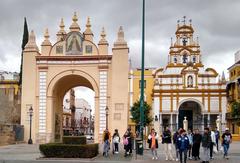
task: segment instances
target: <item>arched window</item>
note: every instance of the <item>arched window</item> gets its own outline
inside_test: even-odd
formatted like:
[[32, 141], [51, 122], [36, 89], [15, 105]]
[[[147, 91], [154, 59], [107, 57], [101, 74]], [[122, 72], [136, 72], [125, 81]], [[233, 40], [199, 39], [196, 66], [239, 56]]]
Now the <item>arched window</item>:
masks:
[[193, 87], [193, 78], [190, 74], [190, 76], [188, 76], [187, 83], [187, 87]]

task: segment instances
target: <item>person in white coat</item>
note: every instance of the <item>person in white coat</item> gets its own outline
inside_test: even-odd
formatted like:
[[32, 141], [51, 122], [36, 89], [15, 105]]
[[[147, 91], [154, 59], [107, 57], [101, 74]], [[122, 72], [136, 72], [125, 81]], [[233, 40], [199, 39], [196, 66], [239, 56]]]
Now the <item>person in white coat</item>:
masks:
[[213, 129], [211, 129], [211, 139], [210, 152], [210, 159], [214, 159], [213, 154], [213, 149], [216, 144], [216, 138], [215, 133]]

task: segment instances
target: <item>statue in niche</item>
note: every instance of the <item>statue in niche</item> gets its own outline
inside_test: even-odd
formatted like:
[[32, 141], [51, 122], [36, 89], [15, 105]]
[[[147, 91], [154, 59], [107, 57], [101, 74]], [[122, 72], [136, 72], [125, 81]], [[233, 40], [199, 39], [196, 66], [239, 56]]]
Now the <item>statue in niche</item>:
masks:
[[68, 37], [67, 42], [67, 48], [66, 48], [68, 53], [74, 53], [72, 54], [77, 53], [83, 52], [82, 51], [82, 40], [80, 36], [78, 34], [74, 33]]
[[188, 76], [187, 82], [188, 86], [189, 87], [193, 87], [193, 77], [192, 76]]
[[183, 57], [183, 63], [187, 63], [187, 54], [184, 54]]

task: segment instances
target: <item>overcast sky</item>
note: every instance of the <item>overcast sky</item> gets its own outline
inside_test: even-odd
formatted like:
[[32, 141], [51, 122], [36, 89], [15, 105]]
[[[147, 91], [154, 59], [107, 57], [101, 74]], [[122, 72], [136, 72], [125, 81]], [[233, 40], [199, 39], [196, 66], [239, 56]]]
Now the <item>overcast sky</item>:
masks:
[[[23, 20], [26, 15], [29, 31], [33, 29], [36, 35], [38, 45], [40, 45], [43, 39], [43, 32], [48, 26], [52, 43], [54, 43], [56, 38], [56, 33], [59, 29], [58, 25], [63, 16], [67, 30], [71, 23], [71, 19], [74, 11], [76, 11], [79, 17], [79, 24], [83, 32], [85, 27], [87, 16], [90, 16], [93, 30], [95, 43], [98, 43], [101, 29], [104, 25], [107, 33], [107, 39], [111, 46], [116, 39], [117, 30], [121, 24], [125, 32], [125, 38], [128, 43], [130, 50], [130, 56], [134, 67], [140, 67], [141, 47], [141, 0], [59, 0], [55, 1], [51, 0], [45, 1], [21, 0], [1, 0], [0, 5], [0, 70], [15, 71], [19, 71], [20, 64], [22, 33], [23, 35]], [[195, 31], [195, 37], [198, 36], [205, 68], [210, 67], [215, 68], [220, 74], [234, 63], [234, 53], [240, 49], [240, 0], [146, 0], [146, 60], [145, 62], [147, 67], [157, 67], [166, 66], [171, 37], [175, 38], [177, 20], [182, 18], [185, 15], [188, 19], [192, 19], [192, 23]]]

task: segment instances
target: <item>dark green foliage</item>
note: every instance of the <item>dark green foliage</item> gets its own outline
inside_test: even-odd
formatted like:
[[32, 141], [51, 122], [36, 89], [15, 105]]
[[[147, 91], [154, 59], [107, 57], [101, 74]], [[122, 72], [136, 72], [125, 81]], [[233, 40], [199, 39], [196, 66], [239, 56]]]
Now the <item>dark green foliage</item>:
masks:
[[[140, 121], [140, 101], [136, 101], [133, 105], [131, 109], [131, 113], [133, 122], [134, 122], [138, 125]], [[149, 125], [152, 121], [153, 119], [150, 114], [151, 106], [149, 105], [145, 102], [144, 103], [144, 110], [143, 108], [144, 114], [144, 126], [145, 126]]]
[[87, 141], [85, 136], [63, 136], [62, 139], [63, 140], [63, 144], [80, 144], [85, 145]]
[[240, 118], [240, 103], [238, 102], [233, 102], [232, 105], [231, 113], [233, 118]]
[[19, 85], [23, 84], [22, 83], [22, 71], [23, 57], [23, 52], [26, 44], [27, 44], [29, 36], [27, 23], [26, 16], [24, 19], [24, 29], [22, 42], [22, 46], [21, 61], [20, 69], [19, 78]]
[[98, 144], [92, 144], [78, 145], [66, 144], [54, 143], [51, 143], [47, 144], [43, 144], [39, 145], [39, 149], [41, 152], [45, 157], [70, 158], [92, 158], [98, 155]]

